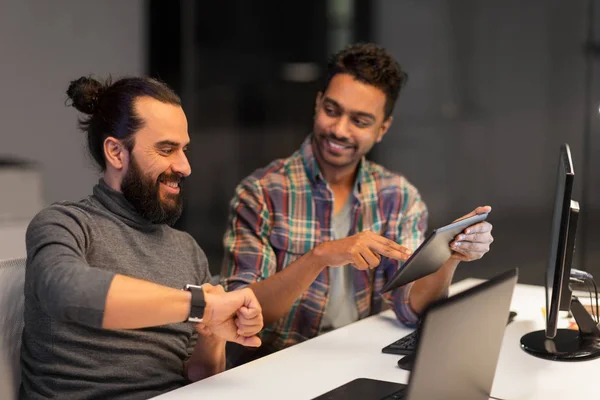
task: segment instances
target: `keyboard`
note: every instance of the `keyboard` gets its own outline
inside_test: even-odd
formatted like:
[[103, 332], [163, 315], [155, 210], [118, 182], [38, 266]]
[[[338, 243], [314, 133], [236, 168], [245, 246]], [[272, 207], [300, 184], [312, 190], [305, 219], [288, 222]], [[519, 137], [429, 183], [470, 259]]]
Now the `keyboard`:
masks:
[[382, 400], [400, 400], [405, 399], [406, 395], [406, 391], [407, 387], [404, 387], [398, 391], [391, 394], [381, 399]]
[[408, 355], [414, 353], [417, 345], [419, 335], [419, 331], [416, 330], [411, 333], [405, 336], [385, 347], [382, 350], [383, 353], [399, 355]]
[[[383, 353], [399, 355], [409, 355], [415, 352], [419, 336], [419, 331], [418, 329], [385, 347], [382, 350]], [[518, 314], [514, 311], [510, 311], [508, 319], [507, 324], [510, 324], [516, 316]]]

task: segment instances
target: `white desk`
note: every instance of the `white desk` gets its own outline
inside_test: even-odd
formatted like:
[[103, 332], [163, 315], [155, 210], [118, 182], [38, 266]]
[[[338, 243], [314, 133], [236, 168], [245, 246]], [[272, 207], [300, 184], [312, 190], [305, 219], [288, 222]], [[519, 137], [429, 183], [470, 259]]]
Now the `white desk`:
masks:
[[[396, 367], [399, 356], [380, 353], [382, 348], [411, 331], [397, 323], [392, 310], [357, 322], [274, 354], [160, 396], [158, 400], [237, 399], [273, 399], [306, 400], [317, 396], [357, 377], [363, 377], [404, 383], [408, 382], [409, 373]], [[504, 399], [567, 399], [600, 398], [600, 386], [595, 379], [600, 379], [600, 359], [573, 363], [547, 361], [530, 356], [520, 349], [520, 338], [524, 334], [544, 327], [541, 309], [545, 302], [544, 288], [518, 284], [514, 294], [511, 309], [517, 311], [518, 315], [514, 322], [507, 327], [491, 395]], [[451, 293], [463, 290], [480, 281], [469, 278], [452, 286]], [[439, 362], [444, 362], [442, 355]]]

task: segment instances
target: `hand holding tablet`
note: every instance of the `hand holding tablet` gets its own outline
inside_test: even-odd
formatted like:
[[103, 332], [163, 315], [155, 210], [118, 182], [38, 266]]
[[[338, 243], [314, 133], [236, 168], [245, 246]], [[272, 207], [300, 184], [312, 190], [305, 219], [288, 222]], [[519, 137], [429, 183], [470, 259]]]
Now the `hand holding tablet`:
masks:
[[382, 289], [382, 293], [386, 292], [407, 284], [437, 271], [452, 255], [452, 250], [449, 244], [454, 241], [455, 237], [469, 227], [483, 221], [487, 218], [487, 212], [462, 219], [456, 221], [450, 224], [432, 231], [424, 241], [397, 271]]

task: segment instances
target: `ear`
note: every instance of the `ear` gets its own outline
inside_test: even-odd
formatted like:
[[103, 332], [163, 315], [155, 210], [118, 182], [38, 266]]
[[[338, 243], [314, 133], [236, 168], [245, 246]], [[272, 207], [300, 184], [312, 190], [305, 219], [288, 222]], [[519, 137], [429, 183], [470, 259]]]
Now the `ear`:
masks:
[[385, 134], [386, 134], [390, 127], [393, 121], [393, 116], [389, 116], [382, 124], [379, 130], [378, 138], [377, 139], [377, 143], [381, 142]]
[[106, 160], [107, 165], [109, 165], [118, 170], [121, 170], [128, 165], [128, 161], [129, 156], [128, 151], [125, 147], [122, 142], [113, 137], [107, 137], [103, 143], [104, 153]]

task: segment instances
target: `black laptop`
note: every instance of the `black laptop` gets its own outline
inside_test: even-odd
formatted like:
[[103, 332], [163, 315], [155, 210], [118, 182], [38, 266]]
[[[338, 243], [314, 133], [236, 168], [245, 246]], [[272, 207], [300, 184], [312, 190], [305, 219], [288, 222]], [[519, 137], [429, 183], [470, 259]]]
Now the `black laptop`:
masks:
[[375, 399], [380, 400], [397, 399], [420, 400], [454, 399], [489, 400], [506, 324], [506, 320], [519, 271], [515, 269], [506, 272], [488, 281], [432, 305], [424, 314], [417, 350], [415, 364], [407, 385], [364, 378], [355, 379], [316, 398], [313, 400], [360, 400]]

